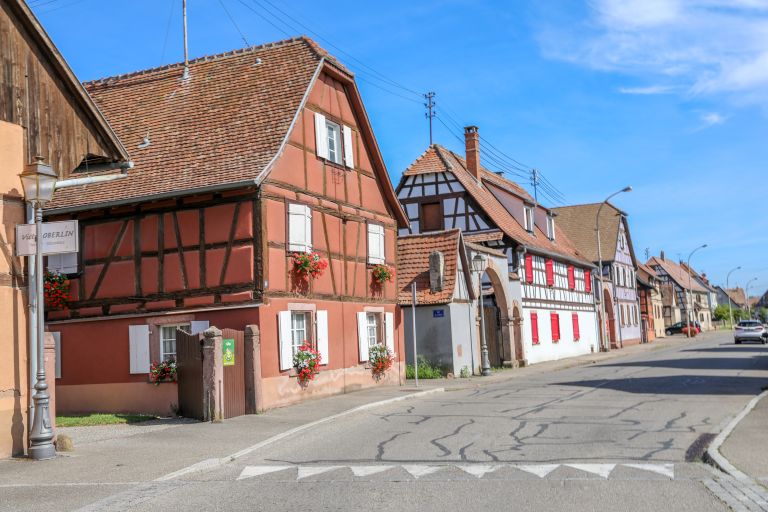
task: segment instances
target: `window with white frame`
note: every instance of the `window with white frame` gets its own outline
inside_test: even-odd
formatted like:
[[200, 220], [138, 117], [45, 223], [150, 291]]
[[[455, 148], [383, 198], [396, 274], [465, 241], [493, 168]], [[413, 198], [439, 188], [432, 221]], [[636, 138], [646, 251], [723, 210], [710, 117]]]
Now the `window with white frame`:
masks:
[[369, 347], [377, 344], [382, 343], [381, 337], [382, 323], [380, 313], [376, 313], [368, 312], [366, 315], [366, 338]]
[[353, 134], [352, 129], [348, 126], [337, 123], [326, 118], [323, 114], [315, 113], [316, 148], [318, 156], [336, 164], [343, 165], [349, 168], [354, 168], [353, 145]]
[[368, 263], [373, 264], [381, 264], [385, 262], [385, 233], [384, 226], [379, 224], [368, 224]]
[[328, 160], [335, 163], [340, 164], [342, 163], [342, 157], [341, 128], [338, 124], [326, 119], [326, 132], [328, 152]]
[[306, 342], [312, 344], [311, 313], [307, 311], [291, 311], [291, 349], [292, 355], [295, 355], [299, 348]]
[[524, 226], [527, 231], [532, 232], [534, 231], [534, 225], [533, 208], [526, 206], [524, 206]]
[[52, 254], [47, 256], [46, 268], [50, 271], [62, 274], [74, 274], [78, 272], [78, 253], [64, 253], [62, 254]]
[[554, 240], [555, 238], [555, 231], [554, 218], [552, 215], [548, 215], [547, 218], [547, 235], [550, 240]]
[[295, 203], [288, 203], [288, 251], [295, 252], [312, 252], [312, 212], [310, 207], [306, 205]]
[[163, 325], [160, 329], [160, 361], [176, 360], [176, 339], [177, 329], [190, 332], [190, 324], [175, 324], [173, 325]]

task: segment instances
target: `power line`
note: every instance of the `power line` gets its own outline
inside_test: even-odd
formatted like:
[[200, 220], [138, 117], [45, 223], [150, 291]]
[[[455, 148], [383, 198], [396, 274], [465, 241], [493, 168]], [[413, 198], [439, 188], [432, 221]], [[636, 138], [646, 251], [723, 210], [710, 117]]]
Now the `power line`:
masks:
[[224, 0], [217, 0], [222, 8], [236, 30], [240, 35], [246, 46], [249, 47], [251, 46], [247, 40], [245, 36], [230, 13], [223, 1]]
[[176, 0], [170, 0], [170, 10], [166, 27], [163, 45], [162, 48], [160, 60], [160, 66], [164, 63], [165, 58], [165, 54], [167, 47], [168, 39], [175, 9]]

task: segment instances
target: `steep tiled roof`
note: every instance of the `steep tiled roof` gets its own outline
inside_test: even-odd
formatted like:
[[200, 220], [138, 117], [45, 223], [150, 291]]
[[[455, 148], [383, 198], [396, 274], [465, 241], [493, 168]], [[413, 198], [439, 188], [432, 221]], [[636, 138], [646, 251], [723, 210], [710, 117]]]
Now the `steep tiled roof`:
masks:
[[[438, 144], [433, 144], [404, 172], [405, 176], [430, 172], [445, 172], [452, 173], [492, 221], [508, 236], [519, 243], [524, 244], [530, 251], [559, 255], [586, 265], [591, 263], [576, 248], [556, 222], [555, 241], [551, 241], [537, 225], [535, 229], [536, 237], [529, 233], [506, 209], [487, 188], [479, 183], [467, 169], [464, 158]], [[485, 169], [481, 169], [481, 176], [483, 183], [491, 183], [516, 195], [521, 196], [532, 202], [532, 198], [518, 185]]]
[[[417, 295], [417, 304], [445, 304], [451, 302], [456, 285], [458, 262], [463, 245], [461, 238], [461, 231], [457, 229], [432, 232], [424, 234], [400, 236], [397, 241], [398, 259], [398, 303], [403, 304], [412, 304], [412, 283], [416, 281]], [[444, 257], [444, 281], [442, 291], [432, 293], [430, 289], [429, 266], [429, 255], [436, 250], [442, 252]]]
[[744, 289], [739, 287], [735, 288], [721, 288], [730, 298], [734, 305], [742, 307], [746, 306], [746, 297]]
[[652, 286], [652, 279], [658, 278], [658, 274], [652, 269], [646, 265], [638, 262], [638, 270], [636, 274], [638, 281], [647, 286]]
[[[568, 235], [578, 249], [592, 261], [598, 261], [598, 253], [595, 229], [596, 217], [602, 203], [596, 203], [552, 208], [557, 215], [556, 222]], [[603, 261], [611, 261], [615, 259], [621, 215], [621, 211], [608, 202], [600, 211], [600, 229], [601, 249]]]
[[678, 264], [670, 260], [656, 257], [652, 257], [646, 264], [652, 267], [659, 265], [670, 277], [674, 281], [681, 287], [685, 289], [690, 289], [697, 292], [707, 292], [708, 290], [702, 286], [700, 284], [692, 275], [689, 282], [689, 274]]
[[654, 278], [658, 278], [658, 275], [656, 271], [649, 266], [645, 264], [642, 263], [638, 263], [638, 268], [650, 276]]

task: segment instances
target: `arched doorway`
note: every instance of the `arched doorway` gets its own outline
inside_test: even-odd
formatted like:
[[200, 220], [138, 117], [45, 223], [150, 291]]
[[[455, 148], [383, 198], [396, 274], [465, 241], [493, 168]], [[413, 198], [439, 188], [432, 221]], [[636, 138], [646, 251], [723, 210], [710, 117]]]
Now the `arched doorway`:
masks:
[[608, 341], [611, 348], [617, 348], [616, 337], [615, 315], [612, 297], [608, 288], [605, 288], [603, 295], [604, 299], [603, 303], [603, 307], [605, 323], [605, 331], [608, 335]]
[[[499, 271], [493, 261], [489, 259], [485, 272], [481, 275], [481, 282], [482, 296], [479, 301], [484, 317], [486, 343], [488, 348], [490, 367], [513, 366], [516, 360], [516, 354], [513, 350], [512, 337], [512, 324], [507, 293], [507, 289]], [[482, 347], [482, 331], [478, 339], [480, 347]]]

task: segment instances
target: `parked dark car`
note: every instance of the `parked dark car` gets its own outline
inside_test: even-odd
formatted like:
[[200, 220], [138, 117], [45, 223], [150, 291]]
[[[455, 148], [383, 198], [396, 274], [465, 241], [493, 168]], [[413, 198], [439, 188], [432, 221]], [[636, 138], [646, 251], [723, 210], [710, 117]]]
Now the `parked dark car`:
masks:
[[[682, 333], [684, 328], [687, 324], [684, 322], [678, 322], [666, 328], [665, 331], [666, 335], [670, 335]], [[691, 324], [701, 333], [701, 324], [697, 321]]]

